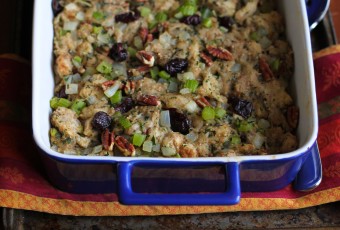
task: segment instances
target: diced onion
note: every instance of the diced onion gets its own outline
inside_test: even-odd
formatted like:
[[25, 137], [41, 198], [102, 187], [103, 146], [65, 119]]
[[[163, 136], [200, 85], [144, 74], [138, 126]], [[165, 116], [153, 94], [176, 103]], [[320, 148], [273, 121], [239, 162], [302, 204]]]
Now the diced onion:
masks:
[[148, 152], [152, 152], [153, 145], [152, 141], [145, 141], [143, 145], [143, 151]]
[[168, 90], [170, 93], [174, 93], [178, 92], [178, 83], [174, 81], [170, 81], [168, 88]]
[[182, 95], [187, 94], [191, 93], [191, 90], [187, 88], [184, 88], [180, 90], [180, 94], [184, 94]]
[[194, 113], [198, 111], [199, 109], [199, 108], [195, 101], [192, 100], [185, 105], [185, 109], [190, 113]]
[[71, 84], [66, 84], [65, 93], [68, 94], [77, 94], [78, 92], [78, 84], [77, 84], [69, 83]]
[[83, 21], [85, 19], [85, 15], [84, 12], [81, 11], [77, 13], [76, 18], [77, 19], [80, 21]]
[[265, 138], [262, 134], [258, 133], [256, 133], [251, 141], [252, 143], [257, 149], [261, 148], [265, 140]]
[[72, 75], [71, 74], [72, 78], [71, 82], [74, 83], [79, 83], [82, 79], [79, 73], [75, 73], [77, 74]]
[[66, 21], [63, 26], [63, 30], [69, 31], [73, 31], [76, 30], [77, 27], [79, 23], [78, 21]]
[[192, 132], [190, 132], [190, 133], [186, 135], [186, 137], [190, 142], [194, 142], [198, 139], [198, 135], [196, 133]]
[[95, 104], [97, 102], [97, 98], [93, 95], [91, 95], [87, 98], [87, 102], [91, 105]]
[[269, 40], [266, 36], [262, 38], [261, 38], [259, 42], [262, 48], [265, 49], [269, 47], [272, 43], [271, 40]]
[[189, 33], [185, 31], [181, 31], [179, 34], [179, 39], [183, 41], [189, 40], [191, 36], [190, 35]]
[[260, 119], [258, 122], [258, 127], [261, 129], [267, 129], [271, 126], [270, 125], [269, 121], [264, 119]]
[[168, 157], [177, 155], [176, 154], [176, 149], [168, 147], [163, 147], [161, 148], [162, 154], [162, 155]]
[[78, 11], [78, 6], [74, 3], [70, 3], [66, 5], [65, 8], [67, 11]]
[[241, 70], [241, 64], [237, 63], [235, 63], [231, 68], [231, 72], [236, 73], [240, 72]]
[[115, 94], [120, 87], [121, 86], [121, 82], [119, 81], [117, 81], [113, 84], [115, 85], [113, 85], [106, 90], [104, 92], [105, 95], [110, 98], [111, 97]]
[[188, 80], [194, 80], [195, 78], [194, 74], [192, 73], [194, 72], [186, 72], [182, 74], [177, 74], [177, 77], [179, 80], [184, 82]]
[[154, 145], [153, 144], [152, 151], [155, 152], [160, 152], [160, 144], [158, 143]]
[[110, 41], [110, 36], [107, 34], [99, 33], [97, 37], [99, 44], [109, 44], [111, 40]]
[[161, 126], [170, 128], [171, 127], [170, 116], [169, 110], [163, 110], [165, 111], [161, 111], [160, 118], [160, 124]]
[[126, 65], [122, 63], [113, 63], [112, 66], [113, 72], [112, 70], [111, 76], [114, 78], [122, 76], [127, 77], [127, 72]]
[[95, 146], [92, 150], [91, 154], [96, 154], [102, 151], [103, 150], [102, 145], [99, 145]]

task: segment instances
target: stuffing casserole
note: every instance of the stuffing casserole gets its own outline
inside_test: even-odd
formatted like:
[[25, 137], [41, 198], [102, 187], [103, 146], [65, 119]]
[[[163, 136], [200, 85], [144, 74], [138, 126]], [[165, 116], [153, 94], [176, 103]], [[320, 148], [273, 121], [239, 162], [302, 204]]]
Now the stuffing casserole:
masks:
[[295, 133], [298, 123], [299, 111], [287, 90], [290, 78], [293, 74], [293, 52], [285, 39], [283, 18], [275, 9], [275, 1], [265, 0], [143, 0], [131, 1], [109, 0], [53, 0], [54, 20], [54, 46], [55, 96], [49, 101], [52, 109], [50, 136], [52, 148], [61, 153], [85, 155], [169, 157], [199, 157], [277, 154], [291, 151], [299, 147]]

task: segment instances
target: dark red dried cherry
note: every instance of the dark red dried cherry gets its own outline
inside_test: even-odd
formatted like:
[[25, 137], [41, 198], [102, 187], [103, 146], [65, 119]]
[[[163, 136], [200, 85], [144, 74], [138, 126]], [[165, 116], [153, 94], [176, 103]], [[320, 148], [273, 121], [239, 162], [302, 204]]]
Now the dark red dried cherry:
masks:
[[115, 16], [115, 21], [118, 22], [128, 23], [138, 20], [140, 17], [140, 12], [137, 10], [133, 11], [132, 11], [125, 13], [119, 14]]
[[134, 100], [133, 102], [132, 98], [125, 98], [120, 104], [115, 107], [115, 110], [121, 112], [121, 113], [125, 113], [131, 110], [135, 105]]
[[231, 96], [229, 99], [229, 101], [232, 107], [236, 113], [244, 118], [249, 118], [253, 110], [253, 106], [252, 103], [246, 100], [241, 99], [234, 96]]
[[62, 86], [60, 90], [58, 90], [60, 91], [56, 93], [56, 96], [59, 98], [66, 98], [64, 99], [68, 98], [68, 95], [66, 93], [66, 87], [64, 86]]
[[112, 118], [106, 113], [102, 111], [98, 111], [94, 116], [91, 123], [94, 129], [101, 131], [105, 130], [105, 129], [110, 127], [112, 120]]
[[55, 16], [59, 14], [63, 9], [63, 7], [60, 3], [60, 0], [52, 0], [52, 8], [54, 15]]
[[175, 58], [166, 63], [165, 67], [164, 67], [166, 71], [167, 72], [171, 75], [173, 75], [181, 72], [185, 70], [188, 66], [188, 61], [185, 59]]
[[126, 49], [124, 48], [123, 43], [115, 43], [110, 50], [108, 56], [112, 59], [117, 62], [121, 62], [126, 60], [128, 56], [128, 53]]
[[183, 24], [184, 23], [188, 25], [192, 25], [195, 26], [201, 23], [201, 17], [199, 15], [195, 14], [191, 16], [188, 16], [184, 17], [180, 20]]
[[220, 17], [218, 18], [219, 24], [220, 26], [224, 27], [229, 30], [230, 30], [233, 25], [234, 23], [235, 25], [235, 22], [233, 18], [232, 17], [224, 16], [225, 17]]
[[184, 114], [177, 111], [176, 109], [172, 108], [170, 110], [169, 108], [170, 117], [171, 129], [175, 132], [179, 132], [184, 135], [188, 134], [190, 131], [190, 127], [191, 123], [187, 116]]

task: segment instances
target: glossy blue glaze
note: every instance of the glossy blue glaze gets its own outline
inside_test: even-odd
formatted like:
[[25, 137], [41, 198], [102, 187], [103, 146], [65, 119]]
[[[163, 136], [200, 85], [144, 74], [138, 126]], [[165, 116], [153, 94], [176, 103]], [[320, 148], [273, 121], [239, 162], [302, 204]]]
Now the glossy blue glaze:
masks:
[[310, 150], [300, 155], [291, 158], [279, 159], [221, 163], [223, 162], [172, 161], [140, 160], [121, 162], [103, 159], [99, 160], [87, 160], [67, 159], [52, 157], [42, 153], [42, 157], [49, 178], [52, 184], [63, 191], [74, 193], [117, 193], [120, 201], [124, 204], [165, 205], [228, 205], [238, 203], [242, 192], [263, 192], [280, 190], [295, 180], [295, 189], [310, 188], [316, 185], [318, 176], [321, 171], [321, 166], [315, 157], [318, 156], [316, 143]]
[[310, 28], [313, 29], [317, 24], [317, 23], [321, 21], [329, 7], [330, 0], [306, 0], [306, 4], [308, 19]]
[[317, 144], [315, 144], [312, 149], [310, 154], [309, 155], [298, 173], [293, 185], [294, 185], [294, 189], [300, 191], [308, 191], [315, 188], [316, 187], [321, 183], [322, 177], [322, 166], [319, 152]]

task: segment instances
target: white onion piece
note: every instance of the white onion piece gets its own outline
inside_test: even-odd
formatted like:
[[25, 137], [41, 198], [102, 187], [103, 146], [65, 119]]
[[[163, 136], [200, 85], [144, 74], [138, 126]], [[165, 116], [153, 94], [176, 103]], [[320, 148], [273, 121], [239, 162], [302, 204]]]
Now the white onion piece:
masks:
[[168, 147], [163, 147], [161, 148], [162, 154], [162, 155], [168, 157], [177, 155], [176, 154], [176, 149]]
[[74, 3], [70, 3], [66, 5], [65, 8], [67, 11], [78, 11], [79, 10], [78, 6]]
[[152, 151], [156, 152], [160, 152], [160, 144], [158, 143], [154, 145], [153, 144]]
[[92, 95], [88, 97], [87, 100], [88, 104], [92, 105], [96, 103], [97, 102], [97, 98], [93, 95]]
[[93, 148], [89, 147], [90, 148], [86, 148], [83, 152], [82, 154], [84, 155], [88, 155], [91, 154], [92, 150], [93, 152]]
[[192, 100], [185, 105], [185, 109], [190, 113], [194, 113], [198, 111], [199, 109], [199, 108], [196, 102]]
[[174, 81], [170, 81], [168, 88], [168, 90], [170, 93], [174, 93], [178, 92], [178, 83]]
[[78, 84], [77, 84], [69, 83], [71, 84], [66, 84], [65, 93], [68, 94], [77, 94], [78, 92]]
[[148, 152], [152, 152], [152, 149], [153, 145], [152, 141], [145, 141], [143, 145], [143, 151]]
[[190, 132], [190, 133], [186, 135], [186, 137], [190, 142], [194, 142], [198, 139], [198, 135], [196, 133], [192, 132]]
[[113, 63], [112, 66], [113, 71], [112, 71], [111, 75], [113, 78], [121, 76], [127, 77], [127, 69], [125, 64], [121, 63]]
[[110, 41], [110, 36], [107, 34], [105, 34], [99, 33], [97, 37], [99, 44], [109, 44], [111, 40]]
[[194, 74], [192, 73], [194, 72], [186, 72], [182, 74], [177, 74], [177, 77], [179, 80], [184, 82], [188, 80], [194, 80], [195, 78]]
[[252, 143], [257, 149], [261, 148], [265, 140], [265, 138], [262, 134], [258, 133], [256, 133], [251, 141]]
[[73, 75], [69, 75], [73, 77], [72, 78], [71, 82], [74, 83], [79, 83], [82, 79], [79, 73], [77, 73]]
[[267, 49], [272, 43], [271, 40], [270, 40], [266, 37], [262, 37], [264, 38], [261, 38], [259, 42], [261, 46], [263, 49]]
[[98, 145], [94, 147], [91, 153], [92, 154], [96, 154], [102, 151], [103, 149], [102, 150], [102, 145]]
[[112, 27], [114, 24], [114, 20], [111, 16], [110, 18], [108, 18], [101, 24], [105, 27]]
[[66, 21], [63, 26], [63, 29], [67, 31], [74, 31], [76, 30], [79, 23], [78, 21]]
[[180, 90], [180, 94], [182, 94], [182, 95], [191, 93], [191, 90], [187, 88], [184, 88]]
[[269, 121], [264, 119], [260, 119], [258, 122], [258, 127], [261, 129], [267, 129], [271, 126], [270, 125]]
[[237, 63], [235, 63], [231, 68], [231, 72], [236, 73], [240, 72], [241, 70], [241, 64]]
[[77, 13], [76, 18], [77, 19], [80, 21], [83, 21], [85, 19], [85, 15], [84, 12], [81, 11]]
[[113, 96], [117, 91], [120, 87], [121, 86], [121, 82], [120, 81], [116, 81], [113, 85], [104, 91], [105, 96], [107, 96], [109, 98]]
[[161, 111], [160, 118], [160, 124], [161, 126], [170, 128], [171, 127], [170, 116], [169, 110], [163, 110], [165, 111]]

